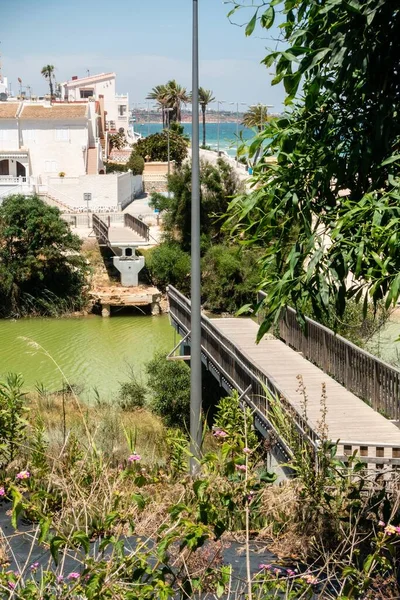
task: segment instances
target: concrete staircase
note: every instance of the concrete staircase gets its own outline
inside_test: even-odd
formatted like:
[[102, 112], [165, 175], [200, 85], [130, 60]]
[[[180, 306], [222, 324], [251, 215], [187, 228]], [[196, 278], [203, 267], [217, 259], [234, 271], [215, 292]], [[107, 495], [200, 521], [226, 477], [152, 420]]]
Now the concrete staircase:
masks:
[[88, 147], [87, 166], [87, 174], [89, 175], [98, 173], [97, 151], [97, 147], [90, 147], [89, 149]]
[[72, 212], [72, 208], [55, 197], [48, 192], [40, 192], [38, 195], [43, 201], [51, 206], [54, 206], [58, 208], [62, 212]]

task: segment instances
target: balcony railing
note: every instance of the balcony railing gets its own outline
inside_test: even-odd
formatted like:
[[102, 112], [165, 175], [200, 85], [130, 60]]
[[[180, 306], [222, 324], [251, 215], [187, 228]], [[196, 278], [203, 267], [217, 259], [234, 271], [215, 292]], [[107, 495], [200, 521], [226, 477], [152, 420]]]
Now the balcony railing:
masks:
[[29, 178], [20, 176], [17, 177], [13, 176], [0, 175], [0, 185], [17, 185], [29, 183]]

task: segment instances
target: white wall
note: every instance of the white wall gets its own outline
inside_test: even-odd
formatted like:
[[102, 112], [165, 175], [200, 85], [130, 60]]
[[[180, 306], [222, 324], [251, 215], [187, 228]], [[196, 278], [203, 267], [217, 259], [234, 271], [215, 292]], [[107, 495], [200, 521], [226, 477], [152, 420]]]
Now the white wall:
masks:
[[77, 178], [68, 178], [62, 179], [58, 177], [49, 178], [48, 183], [48, 191], [50, 195], [67, 204], [74, 208], [87, 208], [83, 198], [83, 193], [92, 193], [92, 199], [89, 205], [92, 210], [96, 210], [101, 206], [115, 208], [129, 202], [131, 198], [140, 194], [142, 187], [141, 180], [141, 176], [137, 176], [133, 177], [131, 173], [113, 174], [103, 175], [87, 175]]
[[[21, 133], [23, 146], [29, 150], [31, 166], [31, 173], [36, 177], [41, 177], [42, 183], [45, 183], [48, 177], [63, 172], [68, 176], [78, 176], [86, 174], [86, 153], [82, 148], [87, 147], [89, 142], [87, 121], [74, 120], [69, 122], [36, 120], [37, 121], [21, 120]], [[57, 129], [64, 130], [57, 135]], [[58, 138], [65, 135], [65, 139]]]
[[0, 150], [18, 150], [19, 148], [18, 123], [16, 119], [11, 120], [5, 119], [0, 119]]

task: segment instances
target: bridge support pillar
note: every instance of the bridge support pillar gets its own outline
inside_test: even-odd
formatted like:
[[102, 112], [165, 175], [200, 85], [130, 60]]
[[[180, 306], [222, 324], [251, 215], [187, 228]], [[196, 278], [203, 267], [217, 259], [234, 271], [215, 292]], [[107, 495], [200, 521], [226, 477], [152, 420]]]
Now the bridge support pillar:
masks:
[[143, 269], [145, 262], [144, 256], [137, 256], [135, 252], [135, 247], [129, 246], [122, 248], [123, 256], [113, 256], [113, 263], [115, 267], [121, 274], [121, 282], [122, 286], [127, 287], [133, 286], [138, 287], [138, 274]]
[[110, 317], [111, 312], [111, 308], [110, 304], [102, 304], [102, 317]]
[[159, 315], [161, 311], [160, 307], [160, 303], [156, 301], [151, 303], [151, 314], [154, 316]]

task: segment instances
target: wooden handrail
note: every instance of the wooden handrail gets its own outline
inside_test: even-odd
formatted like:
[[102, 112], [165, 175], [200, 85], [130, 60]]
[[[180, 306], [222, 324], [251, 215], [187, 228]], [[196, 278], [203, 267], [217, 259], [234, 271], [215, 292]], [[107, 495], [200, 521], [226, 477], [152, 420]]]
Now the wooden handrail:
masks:
[[[394, 420], [400, 420], [400, 371], [317, 322], [305, 316], [305, 329], [300, 328], [295, 309], [287, 307], [284, 315], [279, 324], [279, 333], [281, 340], [294, 349], [335, 379], [350, 391], [365, 401], [388, 418]], [[266, 298], [265, 292], [259, 292], [258, 297], [259, 301]]]
[[[298, 411], [285, 399], [284, 394], [274, 379], [261, 371], [241, 352], [239, 348], [223, 335], [206, 316], [201, 315], [202, 341], [202, 353], [210, 360], [218, 366], [221, 377], [227, 381], [241, 393], [251, 386], [251, 392], [245, 395], [244, 399], [252, 409], [256, 409], [258, 413], [267, 423], [269, 428], [274, 429], [269, 419], [269, 404], [266, 389], [274, 396], [280, 398], [282, 408], [290, 417], [301, 436], [305, 438], [316, 451], [319, 443], [319, 438], [316, 432], [310, 427], [302, 414]], [[172, 286], [168, 286], [167, 291], [171, 316], [184, 333], [189, 333], [191, 326], [191, 303], [182, 293]], [[289, 451], [286, 441], [281, 439], [282, 446]], [[275, 430], [275, 435], [279, 439], [281, 435]]]
[[145, 223], [139, 219], [128, 213], [124, 213], [124, 222], [125, 226], [130, 228], [147, 241], [149, 241], [150, 235], [149, 230], [149, 226]]

